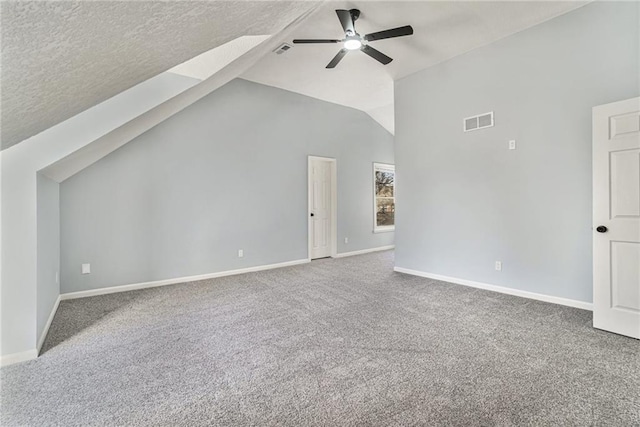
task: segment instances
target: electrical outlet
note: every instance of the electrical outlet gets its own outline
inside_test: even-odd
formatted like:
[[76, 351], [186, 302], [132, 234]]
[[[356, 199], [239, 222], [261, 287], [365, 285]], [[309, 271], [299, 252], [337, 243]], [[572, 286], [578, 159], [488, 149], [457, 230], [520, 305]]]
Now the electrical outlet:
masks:
[[515, 150], [516, 148], [516, 140], [509, 140], [508, 145], [509, 150]]
[[239, 250], [238, 251], [238, 257], [241, 258], [244, 256], [244, 253], [242, 249], [241, 249]]
[[495, 264], [495, 270], [497, 271], [501, 271], [502, 269], [502, 265], [501, 261], [496, 261]]
[[344, 239], [344, 243], [347, 244], [349, 243], [348, 237], [345, 237]]
[[84, 263], [86, 264], [82, 264], [81, 273], [84, 274], [89, 274], [91, 273], [90, 264], [88, 263]]

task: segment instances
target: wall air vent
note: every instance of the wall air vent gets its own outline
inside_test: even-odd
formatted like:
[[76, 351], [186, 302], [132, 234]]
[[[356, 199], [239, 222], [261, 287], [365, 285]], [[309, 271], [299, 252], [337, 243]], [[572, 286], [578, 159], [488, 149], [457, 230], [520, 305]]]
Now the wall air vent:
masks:
[[490, 112], [479, 115], [470, 117], [463, 119], [463, 131], [467, 132], [494, 126], [494, 121], [493, 112]]
[[284, 43], [281, 45], [272, 52], [275, 52], [277, 54], [281, 54], [287, 51], [292, 48], [292, 46], [286, 43]]

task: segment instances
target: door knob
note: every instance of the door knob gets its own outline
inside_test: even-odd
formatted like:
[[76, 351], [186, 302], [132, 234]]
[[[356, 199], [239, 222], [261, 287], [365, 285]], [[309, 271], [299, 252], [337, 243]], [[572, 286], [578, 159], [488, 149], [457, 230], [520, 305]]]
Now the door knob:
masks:
[[310, 216], [313, 217], [314, 217], [314, 213], [310, 213]]
[[605, 226], [601, 226], [603, 225], [596, 227], [596, 231], [600, 233], [604, 233], [608, 231], [608, 228]]

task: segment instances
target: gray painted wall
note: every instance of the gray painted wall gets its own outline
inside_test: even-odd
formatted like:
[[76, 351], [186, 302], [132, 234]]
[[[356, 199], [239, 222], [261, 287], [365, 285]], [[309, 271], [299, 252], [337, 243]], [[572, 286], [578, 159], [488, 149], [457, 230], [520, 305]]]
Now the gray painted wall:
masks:
[[39, 339], [42, 333], [60, 292], [60, 287], [55, 277], [60, 268], [60, 230], [59, 187], [58, 183], [40, 174], [37, 174], [37, 287], [36, 294], [37, 304], [36, 308], [37, 314], [37, 339]]
[[[624, 3], [594, 3], [530, 29], [398, 81], [395, 86], [397, 179], [399, 183], [396, 236], [396, 266], [588, 302], [592, 300], [591, 204], [591, 108], [595, 106], [639, 95], [639, 2]], [[495, 111], [495, 127], [467, 133], [462, 132], [462, 118], [489, 111]], [[517, 139], [517, 151], [507, 150], [509, 139]], [[494, 271], [495, 260], [503, 261], [503, 272]]]
[[[124, 136], [119, 132], [111, 132], [117, 129], [121, 131], [124, 124], [128, 126], [125, 136], [136, 132], [158, 117], [156, 113], [142, 114], [172, 98], [194, 85], [197, 80], [169, 73], [164, 73], [142, 83], [43, 132], [0, 152], [1, 195], [1, 244], [4, 249], [1, 254], [0, 319], [0, 349], [2, 357], [16, 353], [19, 358], [29, 357], [35, 351], [38, 338], [37, 333], [38, 300], [37, 233], [38, 226], [37, 203], [37, 173], [97, 140], [103, 141], [106, 134]], [[162, 107], [161, 116], [168, 111]], [[105, 139], [113, 143], [115, 137]], [[141, 114], [143, 119], [135, 120]]]
[[[338, 158], [338, 253], [393, 244], [394, 233], [373, 234], [372, 162], [393, 163], [393, 137], [364, 113], [278, 89], [240, 80], [234, 80], [61, 184], [61, 292], [69, 292], [216, 272], [307, 258], [307, 155], [314, 155]], [[80, 275], [81, 263], [91, 263], [91, 275]], [[238, 249], [244, 249], [244, 258], [237, 258]]]

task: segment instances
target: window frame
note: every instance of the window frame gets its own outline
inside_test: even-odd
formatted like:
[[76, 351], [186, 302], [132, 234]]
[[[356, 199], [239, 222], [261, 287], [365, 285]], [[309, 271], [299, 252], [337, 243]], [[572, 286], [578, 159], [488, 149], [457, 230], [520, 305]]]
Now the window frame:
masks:
[[[392, 172], [394, 176], [393, 189], [393, 198], [392, 196], [394, 207], [396, 200], [396, 185], [395, 166], [394, 164], [378, 163], [373, 162], [373, 171], [372, 175], [373, 179], [372, 185], [373, 201], [373, 233], [391, 232], [395, 231], [395, 208], [394, 211], [394, 225], [378, 226], [377, 221], [377, 202], [378, 198], [376, 192], [376, 172], [381, 171], [388, 172]], [[382, 197], [389, 199], [392, 197]]]

